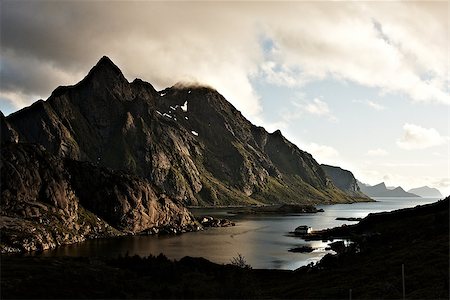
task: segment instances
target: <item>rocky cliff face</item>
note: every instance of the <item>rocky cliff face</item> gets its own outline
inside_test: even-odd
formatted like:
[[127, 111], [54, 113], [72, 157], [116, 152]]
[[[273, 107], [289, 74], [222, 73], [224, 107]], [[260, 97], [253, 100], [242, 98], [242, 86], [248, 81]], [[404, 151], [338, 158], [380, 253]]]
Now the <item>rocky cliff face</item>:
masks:
[[192, 215], [183, 207], [176, 204], [163, 195], [158, 195], [152, 185], [141, 179], [96, 167], [90, 164], [67, 160], [65, 163], [59, 158], [50, 154], [40, 145], [8, 143], [1, 146], [1, 203], [0, 228], [2, 236], [0, 247], [1, 252], [18, 252], [50, 249], [60, 245], [82, 241], [88, 238], [119, 235], [125, 233], [133, 233], [156, 227], [171, 226], [183, 231], [195, 223]]
[[0, 139], [1, 143], [17, 142], [19, 138], [18, 134], [12, 127], [6, 119], [3, 113], [0, 110]]
[[361, 191], [357, 181], [352, 172], [343, 169], [339, 167], [322, 164], [321, 166], [329, 178], [332, 180], [336, 187], [348, 194], [352, 194], [354, 197], [369, 198]]
[[176, 85], [158, 92], [150, 84], [137, 79], [130, 83], [124, 77], [119, 69], [104, 56], [82, 81], [74, 86], [57, 88], [47, 101], [39, 101], [29, 107], [7, 117], [7, 121], [18, 134], [20, 141], [38, 143], [55, 155], [81, 161], [88, 161], [96, 165], [124, 171], [145, 178], [172, 199], [191, 205], [210, 205], [268, 203], [326, 203], [355, 201], [352, 196], [337, 189], [311, 155], [301, 150], [285, 139], [279, 131], [270, 134], [262, 128], [253, 125], [215, 90], [205, 87]]
[[116, 234], [107, 224], [82, 208], [74, 192], [69, 183], [69, 175], [65, 170], [61, 161], [49, 155], [41, 146], [10, 144], [1, 148], [1, 212], [0, 227], [2, 235], [1, 246], [1, 252], [43, 250], [55, 247], [62, 244], [78, 242], [90, 237]]
[[122, 232], [135, 233], [154, 228], [160, 228], [169, 226], [177, 232], [194, 229], [196, 225], [195, 219], [183, 205], [175, 202], [146, 180], [136, 176], [130, 175], [122, 171], [115, 171], [106, 168], [93, 166], [92, 163], [67, 160], [65, 164], [71, 176], [70, 182], [83, 206], [90, 211], [94, 213]]

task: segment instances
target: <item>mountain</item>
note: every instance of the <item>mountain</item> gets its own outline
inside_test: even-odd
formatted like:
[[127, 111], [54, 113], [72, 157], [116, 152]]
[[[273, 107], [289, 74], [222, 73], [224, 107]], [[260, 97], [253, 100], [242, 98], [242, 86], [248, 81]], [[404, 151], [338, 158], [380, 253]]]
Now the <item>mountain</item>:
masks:
[[0, 139], [2, 143], [11, 142], [18, 142], [19, 137], [18, 134], [7, 121], [3, 113], [0, 110]]
[[333, 203], [366, 200], [345, 193], [337, 188], [310, 154], [301, 150], [287, 140], [279, 130], [269, 134], [264, 128], [253, 125], [218, 92], [208, 87], [178, 84], [159, 92], [150, 84], [139, 79], [128, 82], [118, 67], [107, 57], [103, 57], [82, 81], [73, 86], [58, 87], [46, 101], [40, 100], [30, 106], [8, 116], [4, 120], [11, 132], [17, 133], [19, 142], [35, 143], [41, 145], [54, 156], [79, 161], [86, 161], [95, 166], [119, 170], [141, 177], [163, 192], [175, 202], [187, 205], [213, 205], [275, 203]]
[[355, 197], [367, 198], [367, 196], [362, 193], [355, 177], [352, 172], [343, 169], [339, 167], [321, 164], [322, 169], [324, 170], [327, 176], [331, 179], [335, 186], [344, 192], [351, 195]]
[[40, 145], [17, 143], [2, 144], [1, 155], [1, 177], [0, 228], [2, 236], [0, 247], [0, 253], [32, 251], [49, 249], [64, 244], [79, 242], [89, 238], [114, 236], [130, 233], [138, 233], [147, 229], [177, 231], [194, 229], [197, 225], [192, 215], [182, 206], [175, 203], [151, 184], [143, 179], [120, 172], [95, 166], [90, 163], [58, 158], [50, 154]]
[[412, 193], [407, 192], [402, 188], [400, 186], [393, 189], [388, 189], [385, 184], [384, 182], [378, 184], [373, 186], [367, 185], [358, 181], [358, 184], [360, 188], [361, 192], [370, 197], [421, 197], [417, 195]]
[[410, 193], [412, 193], [417, 195], [421, 197], [442, 198], [443, 196], [439, 190], [435, 188], [431, 188], [427, 186], [422, 186], [424, 187], [414, 188], [407, 191]]

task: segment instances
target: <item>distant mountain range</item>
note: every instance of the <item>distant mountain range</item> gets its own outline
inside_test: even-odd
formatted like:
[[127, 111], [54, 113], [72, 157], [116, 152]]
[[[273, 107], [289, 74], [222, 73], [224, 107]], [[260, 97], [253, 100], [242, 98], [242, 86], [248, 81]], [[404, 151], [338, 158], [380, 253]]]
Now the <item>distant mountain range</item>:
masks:
[[378, 184], [373, 186], [368, 185], [358, 181], [358, 185], [359, 185], [361, 191], [365, 194], [370, 197], [420, 197], [419, 195], [407, 192], [401, 187], [400, 186], [392, 189], [388, 189], [385, 184], [384, 182]]
[[431, 188], [427, 186], [422, 186], [422, 187], [410, 189], [408, 192], [411, 193], [418, 195], [422, 197], [438, 198], [442, 198], [443, 196], [439, 190], [435, 188]]
[[359, 187], [361, 192], [370, 197], [420, 197], [439, 198], [443, 197], [439, 190], [435, 188], [431, 188], [427, 186], [416, 188], [411, 189], [406, 191], [401, 187], [387, 187], [384, 182], [378, 184], [373, 186], [357, 181]]

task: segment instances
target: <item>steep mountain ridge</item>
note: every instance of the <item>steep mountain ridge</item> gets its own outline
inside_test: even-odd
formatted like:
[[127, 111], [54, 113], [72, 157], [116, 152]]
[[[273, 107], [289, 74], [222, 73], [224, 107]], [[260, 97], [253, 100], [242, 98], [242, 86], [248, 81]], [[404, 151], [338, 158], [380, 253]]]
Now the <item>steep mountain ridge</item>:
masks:
[[363, 198], [367, 196], [362, 193], [357, 181], [352, 172], [343, 169], [339, 167], [322, 164], [321, 166], [327, 175], [333, 182], [338, 188], [347, 193], [357, 197], [361, 197]]
[[7, 117], [6, 122], [19, 135], [19, 141], [41, 144], [52, 154], [80, 161], [88, 161], [96, 165], [129, 172], [147, 179], [173, 199], [189, 205], [215, 205], [265, 203], [320, 203], [351, 202], [361, 200], [337, 189], [311, 155], [299, 149], [283, 137], [279, 130], [271, 134], [262, 128], [254, 126], [221, 95], [211, 88], [179, 84], [158, 92], [150, 84], [138, 79], [130, 83], [125, 78], [119, 68], [113, 64], [109, 58], [103, 57], [84, 79], [74, 86], [58, 87], [46, 101], [39, 101], [28, 107]]

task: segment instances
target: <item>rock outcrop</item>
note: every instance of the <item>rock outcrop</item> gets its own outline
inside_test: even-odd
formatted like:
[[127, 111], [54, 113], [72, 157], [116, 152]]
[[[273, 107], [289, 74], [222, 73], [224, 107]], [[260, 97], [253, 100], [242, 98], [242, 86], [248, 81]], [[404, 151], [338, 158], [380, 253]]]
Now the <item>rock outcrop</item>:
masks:
[[64, 244], [78, 242], [90, 237], [113, 235], [117, 233], [104, 222], [82, 208], [69, 182], [69, 174], [65, 171], [62, 161], [48, 154], [42, 146], [34, 145], [11, 144], [1, 146], [1, 200], [0, 205], [1, 209], [0, 226], [2, 236], [1, 247], [1, 252], [17, 252], [49, 249]]
[[79, 161], [86, 161], [99, 166], [124, 171], [144, 178], [171, 199], [190, 205], [217, 205], [267, 203], [330, 203], [358, 201], [362, 199], [337, 189], [313, 157], [285, 139], [279, 130], [270, 134], [262, 128], [253, 125], [221, 95], [211, 88], [185, 85], [176, 85], [159, 92], [150, 84], [138, 79], [129, 83], [118, 68], [107, 57], [103, 57], [82, 81], [73, 86], [57, 88], [47, 101], [39, 101], [28, 107], [7, 117], [6, 121], [17, 134], [20, 141], [40, 144], [53, 155]]
[[163, 193], [159, 192], [157, 188], [146, 180], [136, 176], [130, 175], [122, 171], [115, 171], [102, 167], [95, 166], [88, 162], [80, 162], [66, 159], [66, 165], [71, 177], [71, 183], [82, 205], [87, 209], [103, 219], [113, 226], [121, 231], [129, 233], [136, 233], [153, 228], [157, 228], [169, 226], [173, 228], [178, 232], [194, 230], [197, 226], [194, 218], [182, 204], [175, 202]]
[[165, 196], [157, 193], [151, 184], [141, 179], [84, 163], [61, 159], [50, 154], [40, 145], [17, 143], [4, 143], [1, 150], [1, 202], [0, 227], [1, 233], [0, 252], [18, 252], [50, 249], [60, 245], [78, 242], [91, 238], [121, 235], [125, 233], [135, 233], [154, 227], [170, 226], [182, 230], [189, 230], [196, 224], [193, 216], [182, 206], [176, 204]]
[[18, 142], [19, 136], [18, 134], [7, 121], [3, 113], [0, 110], [0, 139], [1, 143]]
[[353, 196], [363, 198], [368, 198], [364, 193], [362, 193], [355, 177], [352, 172], [343, 169], [339, 167], [322, 164], [321, 166], [324, 171], [328, 177], [332, 180], [335, 186], [344, 192]]

